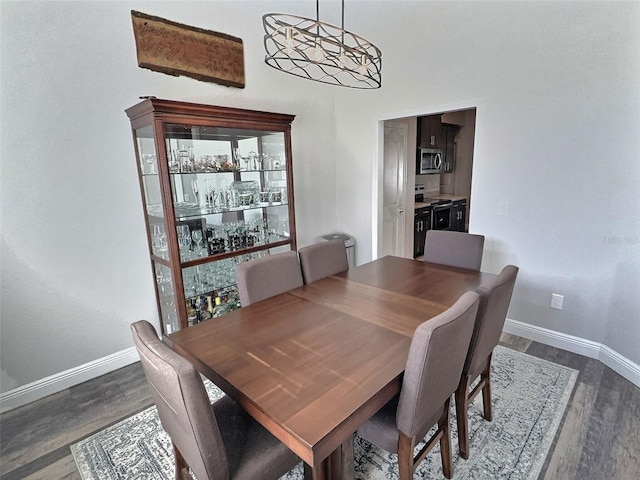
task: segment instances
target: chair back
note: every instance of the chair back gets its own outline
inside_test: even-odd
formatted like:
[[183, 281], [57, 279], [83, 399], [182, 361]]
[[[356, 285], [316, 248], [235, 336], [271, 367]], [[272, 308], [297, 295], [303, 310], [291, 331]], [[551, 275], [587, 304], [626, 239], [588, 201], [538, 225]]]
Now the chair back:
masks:
[[421, 324], [414, 333], [411, 343], [396, 415], [397, 429], [409, 437], [422, 438], [442, 413], [442, 406], [457, 388], [473, 329], [479, 303], [479, 295], [473, 292], [465, 292], [453, 306], [441, 314]]
[[345, 243], [342, 239], [334, 239], [329, 241], [324, 241], [304, 247], [298, 250], [304, 283], [307, 284], [315, 281], [347, 270], [349, 267]]
[[163, 428], [169, 435], [173, 443], [198, 479], [225, 480], [229, 478], [229, 469], [224, 444], [207, 394], [200, 376], [192, 364], [159, 339], [153, 326], [145, 320], [133, 323], [131, 327], [135, 344], [140, 356], [141, 362], [154, 399]]
[[235, 270], [241, 306], [246, 306], [256, 302], [288, 291], [303, 285], [302, 275], [297, 253], [293, 251], [288, 251], [241, 263], [235, 266]]
[[450, 266], [475, 270], [479, 271], [481, 266], [483, 253], [484, 239], [484, 235], [471, 234], [463, 232], [438, 230], [428, 230], [426, 234], [424, 253], [424, 261]]
[[506, 265], [499, 275], [490, 281], [480, 285], [476, 291], [480, 296], [480, 304], [473, 334], [465, 362], [463, 373], [470, 376], [474, 376], [480, 373], [486, 364], [486, 360], [498, 343], [503, 329], [518, 271], [518, 267], [511, 265]]

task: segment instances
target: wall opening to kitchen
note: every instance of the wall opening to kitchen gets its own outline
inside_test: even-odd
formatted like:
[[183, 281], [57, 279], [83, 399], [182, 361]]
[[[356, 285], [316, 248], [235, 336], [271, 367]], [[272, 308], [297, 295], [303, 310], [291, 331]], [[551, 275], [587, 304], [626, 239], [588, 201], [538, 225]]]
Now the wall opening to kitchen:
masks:
[[[408, 126], [409, 136], [407, 146], [405, 171], [406, 175], [404, 216], [406, 220], [405, 235], [398, 243], [402, 243], [403, 248], [399, 248], [396, 254], [407, 257], [420, 257], [426, 229], [431, 228], [434, 220], [439, 219], [438, 228], [447, 228], [462, 231], [468, 231], [471, 208], [471, 190], [476, 122], [476, 107], [467, 107], [453, 110], [385, 120], [379, 123], [383, 125], [403, 123]], [[418, 192], [421, 199], [460, 201], [453, 204], [449, 223], [445, 221], [440, 207], [436, 215], [431, 211], [426, 225], [425, 208], [430, 202], [418, 202]], [[419, 160], [421, 148], [438, 151], [441, 162], [436, 168], [429, 169], [429, 173], [420, 174], [421, 164]], [[382, 165], [378, 170], [378, 185], [395, 183], [393, 179], [387, 178], [388, 174], [395, 175], [394, 170], [385, 168], [383, 158]], [[385, 237], [378, 232], [377, 239], [377, 251], [379, 256], [390, 250], [384, 245]], [[383, 208], [379, 208], [377, 214], [377, 224], [382, 225]], [[386, 151], [383, 139], [382, 152]], [[380, 202], [380, 206], [384, 205], [384, 197]], [[419, 219], [417, 214], [422, 214]]]

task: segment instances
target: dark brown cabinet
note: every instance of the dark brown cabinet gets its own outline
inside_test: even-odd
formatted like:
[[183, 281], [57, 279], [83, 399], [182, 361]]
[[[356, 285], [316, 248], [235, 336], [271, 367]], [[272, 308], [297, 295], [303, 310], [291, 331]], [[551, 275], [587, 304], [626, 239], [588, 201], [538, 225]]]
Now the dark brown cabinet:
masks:
[[442, 152], [442, 157], [443, 173], [452, 173], [455, 168], [455, 156], [456, 152], [455, 143], [455, 138], [460, 128], [459, 126], [448, 124], [441, 124], [441, 136], [442, 144], [441, 148]]
[[442, 149], [442, 130], [441, 115], [429, 115], [431, 116], [418, 117], [417, 128], [417, 132], [419, 148], [429, 148]]
[[275, 252], [296, 249], [296, 241], [291, 146], [291, 124], [295, 116], [155, 99], [147, 99], [126, 110], [131, 123], [157, 300], [163, 332], [168, 334], [208, 318], [219, 316], [240, 306], [234, 272], [235, 264]]
[[431, 207], [423, 207], [415, 210], [414, 215], [414, 258], [415, 258], [424, 254], [424, 249], [427, 230], [431, 229]]
[[467, 202], [465, 198], [463, 200], [452, 201], [451, 215], [450, 226], [450, 230], [463, 232], [466, 231], [466, 210]]

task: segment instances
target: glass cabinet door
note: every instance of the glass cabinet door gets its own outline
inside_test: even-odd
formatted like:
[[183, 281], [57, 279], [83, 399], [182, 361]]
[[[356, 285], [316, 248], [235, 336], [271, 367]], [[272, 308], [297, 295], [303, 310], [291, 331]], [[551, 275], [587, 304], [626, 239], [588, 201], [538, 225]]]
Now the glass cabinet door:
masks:
[[[235, 264], [276, 252], [295, 249], [295, 232], [290, 151], [290, 123], [294, 117], [259, 112], [261, 117], [247, 128], [228, 126], [234, 122], [206, 117], [206, 106], [202, 106], [205, 114], [177, 121], [170, 115], [160, 117], [149, 112], [136, 118], [132, 111], [141, 105], [126, 110], [131, 117], [139, 166], [141, 189], [146, 216], [151, 258], [154, 269], [159, 310], [165, 334], [223, 314], [240, 307], [235, 277]], [[275, 127], [268, 122], [261, 129], [261, 122], [270, 115], [278, 116], [280, 124]], [[233, 113], [242, 115], [245, 111], [233, 109]], [[256, 112], [246, 111], [249, 117]], [[136, 123], [145, 124], [135, 129]], [[164, 101], [178, 106], [183, 104]]]
[[169, 266], [169, 253], [166, 222], [163, 213], [162, 192], [153, 127], [149, 125], [135, 130], [134, 134], [136, 143], [140, 173], [141, 190], [146, 211], [147, 226], [150, 242], [149, 247], [156, 279], [156, 289], [159, 312], [164, 330], [169, 333], [178, 329], [178, 317], [175, 299], [174, 281]]

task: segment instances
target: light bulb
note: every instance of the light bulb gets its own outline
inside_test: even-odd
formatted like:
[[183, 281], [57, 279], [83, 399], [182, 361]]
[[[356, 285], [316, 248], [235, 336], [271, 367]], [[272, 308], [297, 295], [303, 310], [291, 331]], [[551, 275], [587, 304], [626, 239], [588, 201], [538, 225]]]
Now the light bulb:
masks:
[[368, 63], [367, 59], [365, 55], [361, 55], [361, 60], [357, 68], [357, 72], [362, 75], [367, 75], [368, 73]]
[[320, 42], [317, 42], [314, 49], [313, 55], [313, 59], [318, 62], [320, 62], [324, 61], [325, 57], [325, 53], [320, 44]]
[[341, 47], [339, 56], [338, 61], [339, 64], [341, 68], [346, 68], [347, 64], [347, 59], [346, 54], [343, 47]]
[[285, 53], [290, 54], [294, 52], [295, 48], [292, 29], [290, 27], [286, 27], [285, 30]]

